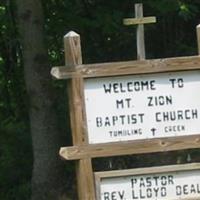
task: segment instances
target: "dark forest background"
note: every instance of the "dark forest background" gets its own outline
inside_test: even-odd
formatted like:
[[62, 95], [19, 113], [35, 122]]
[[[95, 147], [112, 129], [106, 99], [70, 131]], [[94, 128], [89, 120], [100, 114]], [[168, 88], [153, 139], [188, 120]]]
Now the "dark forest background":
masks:
[[[129, 0], [45, 0], [38, 1], [30, 0], [25, 1], [15, 0], [1, 0], [0, 3], [0, 200], [26, 200], [31, 198], [35, 200], [50, 199], [47, 194], [40, 198], [40, 196], [34, 197], [35, 188], [40, 187], [42, 191], [47, 193], [55, 187], [51, 182], [59, 182], [56, 189], [56, 194], [63, 193], [59, 197], [54, 199], [76, 199], [76, 191], [74, 167], [74, 162], [61, 161], [62, 169], [62, 173], [52, 174], [48, 172], [48, 176], [51, 183], [44, 179], [39, 182], [32, 182], [32, 173], [35, 167], [34, 163], [37, 158], [34, 153], [37, 148], [37, 144], [33, 142], [33, 128], [31, 128], [31, 122], [30, 111], [33, 106], [33, 100], [37, 93], [30, 93], [26, 80], [28, 80], [27, 75], [25, 71], [27, 64], [24, 51], [25, 43], [23, 40], [25, 32], [33, 31], [25, 27], [22, 32], [19, 10], [24, 8], [22, 4], [34, 3], [33, 5], [42, 5], [41, 10], [35, 9], [35, 16], [42, 16], [43, 21], [39, 24], [43, 27], [43, 41], [48, 57], [48, 64], [45, 72], [49, 74], [52, 66], [64, 65], [63, 44], [63, 37], [68, 31], [72, 30], [80, 34], [81, 40], [83, 59], [83, 63], [89, 63], [134, 60], [136, 59], [136, 28], [133, 26], [124, 26], [122, 23], [123, 18], [134, 17], [134, 3], [143, 3], [144, 11], [144, 16], [157, 16], [157, 24], [145, 25], [146, 54], [148, 59], [182, 56], [197, 55], [196, 27], [200, 22], [200, 0], [145, 0], [141, 1]], [[121, 158], [98, 159], [94, 161], [94, 167], [97, 170], [108, 169], [118, 169], [131, 167], [150, 166], [191, 162], [195, 162], [199, 160], [199, 150], [187, 150], [175, 152], [143, 155]], [[56, 116], [58, 129], [57, 135], [59, 134], [61, 139], [52, 141], [57, 144], [57, 147], [71, 145], [71, 139], [69, 125], [68, 109], [66, 87], [68, 82], [51, 80], [51, 86], [54, 90], [54, 102], [52, 106]], [[38, 152], [42, 152], [41, 163], [43, 158], [50, 157], [52, 140], [45, 149], [39, 148]], [[53, 165], [47, 162], [41, 169], [46, 172]], [[30, 13], [24, 12], [23, 20], [27, 20], [31, 16], [32, 10]], [[44, 91], [50, 87], [45, 87], [45, 90], [39, 94], [39, 98], [43, 98]], [[36, 72], [40, 75], [40, 70], [44, 72], [43, 68], [37, 68]], [[40, 111], [44, 113], [41, 108], [36, 108], [40, 117]], [[60, 161], [57, 149], [54, 153]], [[30, 41], [34, 40], [34, 36], [27, 39]], [[45, 95], [46, 100], [42, 103], [48, 103], [48, 99]], [[47, 141], [50, 136], [46, 134]], [[58, 176], [57, 179], [52, 178]]]

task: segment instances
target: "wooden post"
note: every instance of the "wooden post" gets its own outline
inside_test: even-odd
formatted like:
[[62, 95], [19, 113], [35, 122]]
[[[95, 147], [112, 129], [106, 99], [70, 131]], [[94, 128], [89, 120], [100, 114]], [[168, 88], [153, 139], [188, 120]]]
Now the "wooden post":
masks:
[[199, 26], [198, 24], [196, 28], [197, 34], [197, 41], [198, 49], [198, 53], [200, 56], [200, 23]]
[[146, 58], [145, 51], [145, 47], [144, 30], [144, 24], [149, 23], [154, 23], [156, 22], [156, 18], [154, 17], [143, 17], [143, 4], [135, 4], [135, 18], [127, 18], [123, 20], [125, 26], [126, 25], [137, 25], [137, 59], [140, 60], [144, 60]]
[[[69, 93], [70, 114], [71, 124], [71, 129], [72, 133], [73, 145], [79, 145], [88, 144], [86, 134], [85, 123], [85, 114], [82, 108], [84, 108], [83, 103], [83, 79], [80, 75], [80, 77], [75, 77], [70, 80], [68, 89]], [[80, 200], [94, 200], [95, 198], [94, 178], [93, 177], [92, 163], [90, 157], [85, 159], [81, 159], [77, 161], [76, 168], [78, 195]], [[67, 67], [74, 68], [76, 71], [76, 66], [82, 64], [81, 46], [80, 41], [80, 36], [76, 33], [71, 31], [66, 35], [64, 36], [65, 58], [65, 63]]]
[[[143, 24], [139, 24], [137, 27], [137, 48], [138, 56], [138, 60], [143, 59], [145, 59], [146, 58], [145, 49], [144, 32], [144, 26]], [[135, 4], [135, 14], [136, 18], [142, 18], [143, 16], [143, 5], [141, 4]]]

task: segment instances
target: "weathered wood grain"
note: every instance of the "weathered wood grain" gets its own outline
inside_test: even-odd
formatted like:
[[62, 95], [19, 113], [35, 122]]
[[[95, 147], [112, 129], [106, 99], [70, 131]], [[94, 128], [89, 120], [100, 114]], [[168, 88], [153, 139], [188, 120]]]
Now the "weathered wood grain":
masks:
[[76, 33], [72, 31], [69, 32], [69, 33], [64, 36], [64, 41], [65, 63], [69, 68], [69, 66], [73, 67], [79, 64], [82, 64], [82, 56], [81, 49], [80, 36]]
[[115, 170], [103, 172], [96, 172], [95, 175], [101, 178], [110, 177], [116, 177], [134, 175], [138, 175], [153, 174], [158, 173], [173, 172], [186, 171], [195, 170], [199, 170], [200, 168], [200, 163], [191, 163], [187, 164], [183, 164], [171, 165], [152, 167], [147, 167], [131, 169], [123, 170]]
[[[146, 59], [145, 45], [144, 30], [144, 24], [138, 24], [136, 34], [137, 50], [137, 60], [142, 60]], [[135, 4], [135, 17], [138, 18], [142, 18], [143, 16], [143, 4], [139, 3], [141, 4]]]
[[[69, 81], [68, 86], [69, 103], [70, 113], [71, 127], [73, 143], [75, 145], [87, 145], [86, 124], [84, 108], [83, 79], [81, 76], [75, 76]], [[93, 176], [92, 163], [90, 158], [85, 158], [77, 160], [76, 165], [77, 184], [78, 190], [78, 195], [80, 200], [95, 200], [95, 191], [94, 180]], [[69, 70], [76, 70], [76, 66], [82, 64], [82, 56], [81, 51], [80, 36], [73, 32], [69, 32], [64, 38], [65, 55], [65, 59], [66, 69], [69, 68]]]
[[60, 156], [67, 160], [75, 160], [85, 158], [93, 158], [102, 157], [117, 156], [137, 154], [148, 153], [159, 152], [179, 150], [199, 148], [200, 146], [200, 135], [193, 135], [191, 136], [185, 136], [155, 139], [143, 140], [132, 141], [124, 142], [117, 142], [101, 144], [94, 144], [77, 146], [69, 147], [64, 147], [60, 149]]
[[196, 28], [197, 36], [197, 41], [198, 53], [200, 56], [200, 24], [199, 25], [198, 24]]
[[155, 23], [156, 21], [156, 17], [143, 17], [143, 5], [142, 3], [139, 3], [135, 4], [135, 18], [127, 18], [123, 20], [123, 24], [126, 25], [137, 25], [136, 39], [137, 43], [137, 59], [140, 60], [144, 60], [146, 57], [145, 46], [144, 29], [144, 24], [151, 23]]
[[115, 76], [143, 74], [171, 72], [179, 71], [196, 70], [200, 69], [200, 56], [190, 56], [188, 57], [178, 57], [161, 59], [157, 59], [137, 61], [129, 61], [121, 62], [105, 63], [89, 64], [81, 65], [77, 65], [76, 69], [68, 69], [65, 67], [54, 67], [51, 72], [54, 77], [58, 79], [66, 79], [81, 76], [85, 78], [104, 77]]
[[123, 24], [126, 25], [133, 25], [142, 24], [155, 23], [156, 21], [156, 17], [152, 16], [153, 17], [148, 17], [134, 18], [126, 18], [123, 20]]

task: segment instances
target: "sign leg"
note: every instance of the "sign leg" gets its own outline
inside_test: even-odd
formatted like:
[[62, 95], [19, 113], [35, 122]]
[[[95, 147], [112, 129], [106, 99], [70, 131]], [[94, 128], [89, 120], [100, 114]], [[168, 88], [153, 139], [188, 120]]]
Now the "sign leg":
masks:
[[92, 165], [91, 159], [90, 158], [86, 159], [88, 158], [84, 159], [82, 159], [78, 161], [77, 162], [77, 170], [76, 168], [77, 176], [78, 190], [79, 200], [94, 200], [96, 199], [95, 194], [94, 181]]

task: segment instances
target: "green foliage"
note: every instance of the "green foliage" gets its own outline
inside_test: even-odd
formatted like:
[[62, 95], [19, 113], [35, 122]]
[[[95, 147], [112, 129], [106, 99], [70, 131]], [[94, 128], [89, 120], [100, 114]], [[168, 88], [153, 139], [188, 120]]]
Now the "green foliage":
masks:
[[10, 121], [11, 122], [2, 124], [0, 129], [1, 135], [0, 137], [1, 141], [1, 146], [0, 150], [1, 154], [0, 161], [0, 199], [10, 200], [15, 199], [23, 200], [27, 199], [30, 194], [30, 185], [31, 169], [32, 163], [30, 155], [30, 138], [28, 137], [27, 130], [23, 123]]
[[20, 60], [21, 60], [20, 53], [20, 47], [18, 41], [15, 22], [13, 16], [13, 7], [7, 4], [0, 6], [0, 199], [5, 200], [22, 200], [29, 199], [30, 193], [30, 182], [32, 166], [31, 139], [30, 138], [27, 111], [25, 90], [23, 78], [23, 69]]

